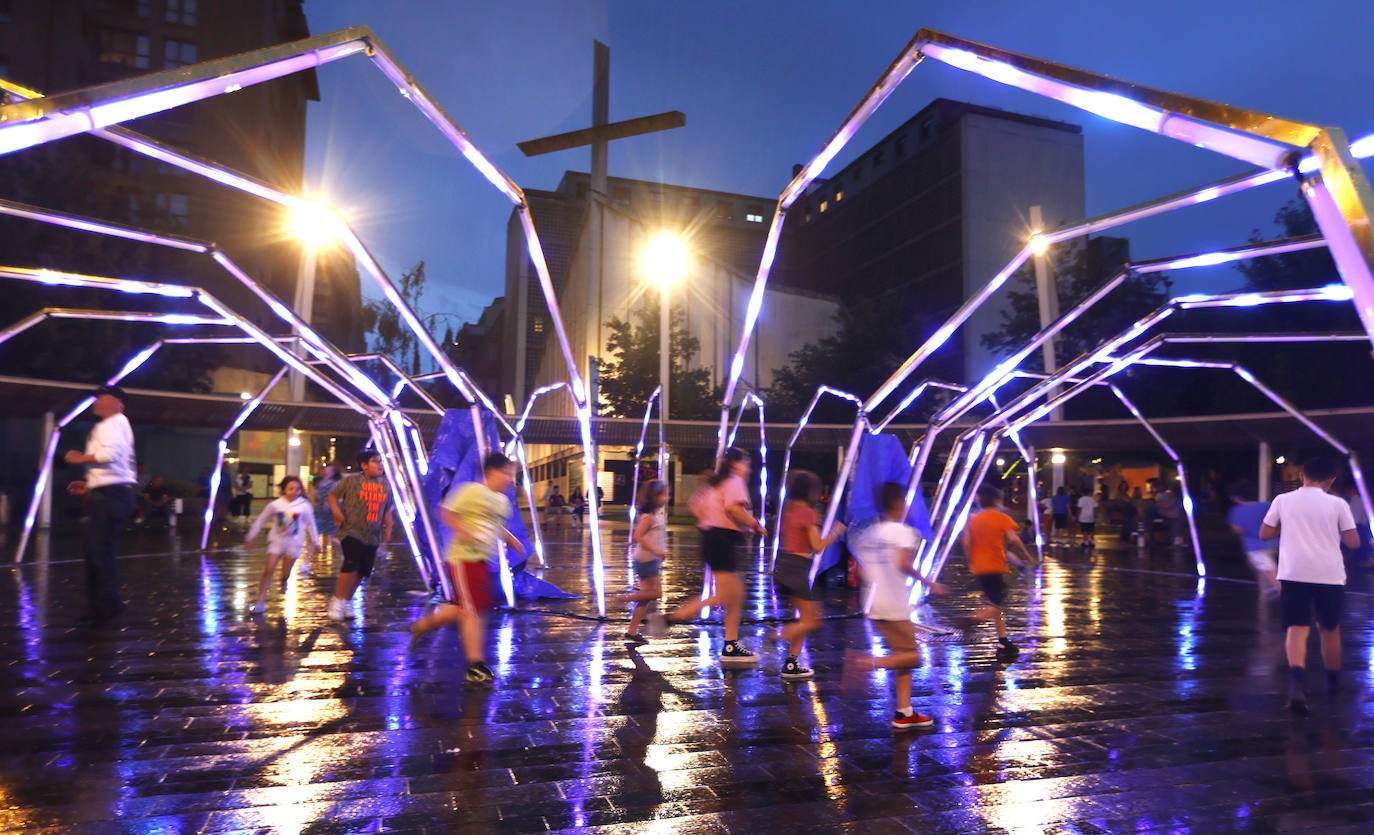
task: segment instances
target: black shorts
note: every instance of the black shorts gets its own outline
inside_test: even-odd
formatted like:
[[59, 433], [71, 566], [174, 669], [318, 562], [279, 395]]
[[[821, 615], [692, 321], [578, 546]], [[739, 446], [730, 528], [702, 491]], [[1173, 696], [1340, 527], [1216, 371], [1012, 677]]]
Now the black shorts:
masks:
[[1059, 530], [1066, 530], [1068, 525], [1068, 514], [1053, 514], [1053, 528]]
[[1281, 605], [1284, 627], [1296, 626], [1305, 627], [1311, 625], [1314, 613], [1318, 625], [1322, 630], [1329, 631], [1338, 629], [1341, 617], [1344, 586], [1340, 585], [1281, 580]]
[[741, 544], [743, 538], [741, 532], [728, 528], [706, 528], [701, 533], [701, 552], [704, 563], [714, 572], [736, 572], [736, 547]]
[[814, 601], [820, 598], [811, 584], [810, 577], [812, 562], [810, 557], [786, 553], [781, 553], [773, 570], [776, 593], [798, 600]]
[[1093, 535], [1095, 532], [1095, 522], [1080, 522], [1080, 530], [1085, 535]]
[[1005, 582], [1004, 575], [1000, 573], [993, 574], [980, 574], [975, 576], [987, 600], [994, 606], [1001, 607], [1005, 599]]
[[368, 577], [372, 572], [379, 546], [367, 544], [352, 537], [346, 536], [341, 540], [341, 546], [343, 557], [340, 573], [356, 573], [363, 577]]

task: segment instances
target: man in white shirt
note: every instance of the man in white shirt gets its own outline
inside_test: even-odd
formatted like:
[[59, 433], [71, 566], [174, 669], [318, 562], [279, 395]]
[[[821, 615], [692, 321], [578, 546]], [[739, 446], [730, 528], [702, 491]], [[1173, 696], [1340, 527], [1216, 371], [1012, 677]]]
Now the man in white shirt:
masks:
[[1260, 538], [1266, 540], [1279, 536], [1278, 573], [1290, 676], [1289, 710], [1306, 716], [1305, 673], [1307, 642], [1314, 613], [1318, 626], [1329, 695], [1338, 692], [1341, 661], [1340, 620], [1344, 587], [1346, 580], [1341, 543], [1353, 548], [1359, 541], [1348, 502], [1328, 493], [1338, 471], [1328, 458], [1316, 457], [1303, 464], [1302, 488], [1275, 497], [1260, 528]]
[[124, 607], [119, 591], [116, 549], [118, 538], [136, 507], [135, 485], [137, 481], [133, 431], [124, 411], [125, 394], [121, 388], [103, 385], [96, 390], [92, 411], [101, 419], [89, 433], [84, 451], [68, 450], [64, 460], [69, 464], [85, 464], [87, 469], [84, 481], [74, 481], [68, 485], [68, 493], [86, 496], [85, 558], [87, 570], [87, 590], [91, 620], [98, 625], [116, 616]]
[[1082, 539], [1082, 545], [1089, 548], [1094, 545], [1095, 527], [1095, 513], [1097, 506], [1097, 501], [1090, 492], [1085, 492], [1078, 500], [1077, 504], [1078, 518]]

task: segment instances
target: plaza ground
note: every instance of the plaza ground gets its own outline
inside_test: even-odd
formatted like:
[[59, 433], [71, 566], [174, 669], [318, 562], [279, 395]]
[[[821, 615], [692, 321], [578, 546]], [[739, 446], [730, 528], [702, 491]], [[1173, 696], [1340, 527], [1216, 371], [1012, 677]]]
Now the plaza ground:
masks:
[[[841, 686], [843, 650], [878, 644], [839, 576], [825, 589], [828, 619], [810, 643], [811, 682], [780, 681], [781, 654], [762, 635], [783, 612], [756, 557], [750, 570], [746, 642], [763, 656], [753, 668], [723, 670], [717, 662], [720, 626], [682, 627], [636, 651], [625, 647], [623, 606], [601, 623], [589, 598], [588, 542], [569, 526], [554, 536], [543, 577], [583, 596], [565, 603], [528, 603], [493, 616], [489, 653], [496, 686], [468, 686], [456, 632], [446, 628], [408, 648], [408, 626], [427, 602], [408, 554], [394, 552], [355, 599], [358, 620], [344, 627], [324, 618], [336, 563], [328, 554], [270, 599], [265, 617], [248, 616], [263, 552], [236, 547], [241, 534], [222, 533], [207, 553], [162, 532], [129, 533], [121, 544], [125, 614], [101, 629], [81, 625], [83, 569], [73, 535], [60, 533], [18, 568], [0, 599], [1, 713], [6, 731], [0, 758], [0, 829], [9, 832], [816, 832], [1367, 832], [1374, 828], [1374, 723], [1371, 719], [1371, 578], [1354, 574], [1344, 617], [1346, 681], [1340, 697], [1323, 696], [1314, 646], [1310, 661], [1313, 717], [1294, 718], [1283, 710], [1287, 682], [1276, 606], [1260, 600], [1237, 546], [1215, 532], [1206, 539], [1211, 576], [1200, 583], [1188, 552], [1122, 550], [1106, 535], [1095, 551], [1058, 550], [1041, 569], [1013, 580], [1008, 621], [1023, 650], [1015, 664], [997, 663], [989, 629], [931, 639], [915, 680], [916, 706], [936, 719], [931, 731], [893, 733], [888, 679], [876, 674], [851, 691]], [[701, 587], [693, 530], [673, 528], [664, 584], [674, 602]], [[923, 609], [923, 618], [942, 625], [974, 607], [973, 584], [956, 556], [944, 574], [956, 593]], [[605, 536], [611, 590], [626, 587], [625, 525], [612, 522]]]

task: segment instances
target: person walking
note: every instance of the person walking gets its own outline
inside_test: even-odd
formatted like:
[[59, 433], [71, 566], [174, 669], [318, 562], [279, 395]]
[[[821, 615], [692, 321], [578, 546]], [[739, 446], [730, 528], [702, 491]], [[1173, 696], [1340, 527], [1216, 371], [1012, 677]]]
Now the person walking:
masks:
[[639, 589], [625, 595], [620, 599], [634, 604], [624, 638], [629, 643], [640, 645], [648, 642], [639, 632], [641, 622], [662, 597], [661, 565], [666, 556], [666, 508], [670, 494], [668, 484], [656, 480], [645, 484], [638, 499], [638, 517], [631, 537], [633, 569], [639, 584]]
[[1076, 505], [1078, 523], [1082, 538], [1081, 543], [1084, 548], [1090, 548], [1094, 547], [1095, 523], [1098, 506], [1098, 502], [1090, 492], [1085, 492], [1078, 499]]
[[493, 682], [495, 675], [485, 661], [486, 628], [487, 614], [494, 605], [490, 560], [498, 557], [498, 548], [502, 541], [520, 554], [524, 554], [524, 546], [505, 526], [512, 513], [512, 504], [506, 493], [515, 480], [514, 463], [501, 452], [491, 452], [483, 459], [483, 481], [466, 483], [451, 492], [442, 503], [442, 519], [452, 532], [444, 566], [454, 595], [411, 625], [412, 645], [421, 636], [448, 623], [458, 624], [467, 661], [466, 680], [474, 685]]
[[800, 680], [812, 678], [814, 674], [812, 670], [801, 665], [800, 658], [807, 636], [820, 627], [821, 609], [818, 595], [812, 586], [811, 575], [814, 554], [823, 551], [845, 531], [845, 525], [837, 521], [827, 537], [822, 537], [820, 531], [821, 519], [814, 506], [820, 492], [821, 480], [809, 471], [798, 470], [790, 478], [785, 502], [779, 523], [781, 553], [774, 568], [774, 585], [778, 594], [787, 598], [799, 617], [777, 632], [777, 639], [788, 644], [787, 655], [780, 674], [784, 680]]
[[[977, 499], [980, 510], [969, 518], [961, 539], [971, 572], [981, 588], [986, 602], [970, 615], [958, 620], [961, 629], [968, 629], [982, 622], [993, 622], [999, 643], [997, 654], [1000, 661], [1013, 661], [1019, 656], [1019, 648], [1009, 639], [1004, 619], [1005, 581], [1009, 559], [1020, 566], [1033, 565], [1035, 561], [1020, 539], [1018, 524], [1003, 511], [1001, 504], [1002, 491], [995, 486], [985, 485], [977, 490]], [[1020, 561], [1008, 555], [1008, 545], [1020, 555]]]
[[1068, 531], [1071, 503], [1069, 495], [1065, 487], [1061, 485], [1056, 490], [1051, 500], [1052, 522], [1052, 536], [1055, 543], [1059, 542], [1069, 535]]
[[1328, 492], [1337, 475], [1335, 465], [1326, 457], [1314, 457], [1302, 465], [1302, 487], [1274, 498], [1260, 528], [1261, 540], [1279, 539], [1278, 578], [1281, 586], [1280, 597], [1286, 636], [1286, 651], [1290, 679], [1288, 709], [1296, 715], [1308, 715], [1305, 682], [1307, 644], [1314, 615], [1318, 627], [1328, 695], [1336, 695], [1340, 687], [1341, 652], [1340, 623], [1346, 574], [1340, 546], [1357, 547], [1359, 540], [1348, 502]]
[[[338, 465], [334, 463], [327, 463], [316, 477], [314, 486], [313, 511], [319, 536], [318, 548], [313, 550], [317, 553], [327, 548], [338, 549], [337, 528], [328, 498], [330, 493], [340, 481], [340, 475]], [[301, 574], [309, 574], [310, 557], [300, 560], [299, 569]]]
[[285, 593], [293, 565], [304, 547], [312, 553], [317, 551], [319, 536], [311, 503], [303, 496], [301, 479], [296, 476], [286, 476], [279, 484], [280, 496], [267, 504], [245, 536], [245, 544], [251, 543], [266, 526], [268, 544], [266, 561], [260, 578], [257, 601], [249, 608], [252, 614], [263, 614], [269, 586], [274, 569], [281, 562], [280, 591]]
[[85, 479], [71, 482], [66, 489], [73, 495], [85, 496], [87, 521], [84, 530], [84, 550], [88, 607], [88, 615], [93, 625], [101, 625], [119, 614], [125, 608], [120, 593], [117, 559], [118, 538], [136, 508], [135, 486], [137, 479], [134, 438], [131, 425], [124, 413], [126, 395], [120, 387], [103, 386], [96, 389], [92, 410], [100, 419], [88, 435], [84, 451], [70, 450], [64, 456], [65, 463], [86, 465]]
[[230, 507], [230, 513], [236, 523], [246, 525], [251, 514], [253, 481], [251, 475], [240, 467], [233, 486]]
[[332, 620], [341, 621], [354, 619], [351, 602], [361, 580], [372, 573], [380, 543], [391, 540], [393, 521], [390, 490], [385, 479], [380, 454], [374, 450], [363, 450], [358, 454], [357, 461], [360, 472], [344, 478], [330, 491], [328, 500], [340, 541], [343, 558], [333, 594], [327, 604], [326, 614]]

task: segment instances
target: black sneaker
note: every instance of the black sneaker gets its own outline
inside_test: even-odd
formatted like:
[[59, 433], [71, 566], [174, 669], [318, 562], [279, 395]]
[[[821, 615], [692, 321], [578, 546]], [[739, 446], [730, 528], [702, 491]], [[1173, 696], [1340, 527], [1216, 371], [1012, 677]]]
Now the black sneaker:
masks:
[[474, 662], [469, 664], [466, 673], [466, 680], [471, 683], [488, 683], [494, 680], [494, 672], [483, 662]]
[[784, 665], [780, 674], [781, 678], [785, 680], [802, 680], [814, 678], [814, 671], [801, 666], [796, 660], [788, 660]]
[[1018, 646], [1008, 641], [999, 642], [1000, 644], [995, 654], [998, 660], [1006, 662], [1015, 661], [1019, 656], [1020, 651]]
[[748, 650], [736, 642], [731, 641], [726, 643], [720, 655], [720, 659], [722, 663], [734, 663], [738, 664], [753, 663], [758, 662], [758, 655]]
[[632, 634], [627, 632], [623, 637], [625, 643], [636, 646], [643, 646], [649, 642], [647, 638], [639, 634]]

